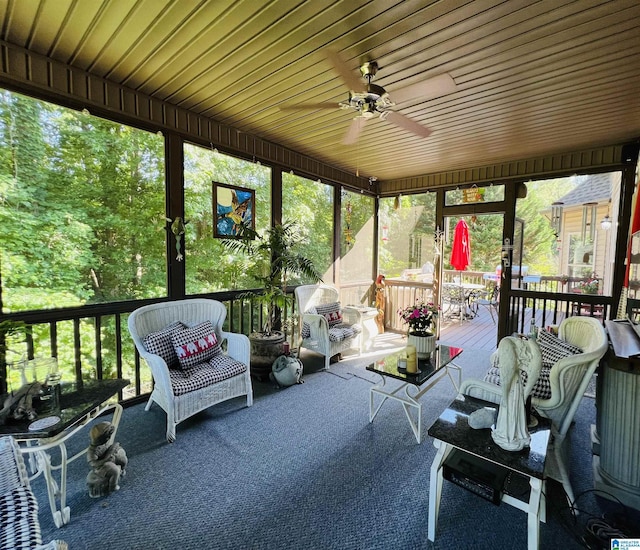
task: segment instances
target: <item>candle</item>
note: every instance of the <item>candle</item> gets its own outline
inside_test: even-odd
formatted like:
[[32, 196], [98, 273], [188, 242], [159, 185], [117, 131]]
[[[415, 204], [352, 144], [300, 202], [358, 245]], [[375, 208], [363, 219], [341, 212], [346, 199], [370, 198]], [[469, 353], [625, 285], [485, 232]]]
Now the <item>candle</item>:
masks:
[[407, 362], [407, 373], [417, 373], [417, 354], [415, 346], [406, 346]]

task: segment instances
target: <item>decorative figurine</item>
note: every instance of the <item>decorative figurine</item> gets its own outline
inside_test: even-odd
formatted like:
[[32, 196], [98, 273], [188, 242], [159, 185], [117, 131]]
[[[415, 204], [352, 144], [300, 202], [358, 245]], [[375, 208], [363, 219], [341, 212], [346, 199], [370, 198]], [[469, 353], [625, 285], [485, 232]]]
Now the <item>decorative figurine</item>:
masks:
[[92, 427], [90, 431], [90, 443], [87, 453], [87, 460], [92, 469], [87, 476], [86, 482], [89, 490], [89, 497], [96, 498], [107, 495], [114, 491], [119, 489], [119, 478], [125, 475], [125, 471], [128, 461], [125, 451], [117, 442], [109, 444], [110, 439], [115, 429], [111, 422], [103, 421]]
[[188, 222], [184, 221], [181, 217], [177, 217], [173, 220], [167, 217], [165, 221], [170, 222], [170, 229], [173, 234], [175, 238], [175, 243], [177, 255], [176, 258], [178, 262], [183, 261], [184, 257], [181, 251], [181, 240], [185, 232], [185, 227]]
[[[492, 439], [502, 448], [509, 451], [518, 451], [529, 445], [530, 441], [525, 403], [537, 380], [542, 366], [542, 361], [539, 346], [535, 340], [511, 336], [501, 339], [498, 348], [498, 356], [502, 394], [496, 425], [492, 432]], [[527, 373], [527, 382], [523, 388], [521, 370]]]

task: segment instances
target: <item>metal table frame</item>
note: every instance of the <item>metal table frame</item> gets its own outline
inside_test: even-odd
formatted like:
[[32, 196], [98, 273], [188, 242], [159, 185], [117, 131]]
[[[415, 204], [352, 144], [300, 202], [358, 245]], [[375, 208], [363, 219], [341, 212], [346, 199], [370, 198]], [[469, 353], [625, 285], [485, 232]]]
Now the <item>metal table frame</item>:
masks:
[[[80, 399], [64, 408], [66, 414], [60, 414], [62, 420], [51, 427], [30, 433], [27, 428], [29, 421], [20, 421], [18, 425], [0, 426], [2, 434], [11, 436], [19, 443], [21, 453], [27, 457], [31, 472], [29, 479], [31, 481], [42, 475], [46, 482], [49, 504], [55, 525], [58, 528], [70, 522], [70, 509], [66, 503], [67, 481], [67, 470], [69, 464], [87, 453], [88, 446], [69, 458], [65, 443], [81, 431], [96, 418], [112, 412], [111, 422], [115, 428], [108, 444], [114, 443], [123, 410], [122, 404], [113, 401], [118, 393], [129, 384], [129, 380], [115, 379], [84, 384], [82, 388], [63, 394], [63, 397], [79, 395], [83, 396], [83, 388], [87, 388], [88, 397]], [[55, 449], [59, 449], [60, 461], [54, 465], [51, 453]], [[59, 415], [61, 409], [50, 411]]]
[[[94, 419], [113, 409], [113, 417], [111, 421], [114, 427], [114, 431], [110, 439], [109, 444], [114, 442], [123, 409], [119, 403], [106, 405], [102, 403], [94, 408], [68, 430], [52, 438], [22, 440], [15, 438], [21, 443], [26, 443], [26, 446], [21, 445], [20, 449], [23, 454], [28, 455], [32, 474], [29, 479], [31, 481], [43, 474], [46, 481], [49, 504], [55, 525], [59, 528], [70, 522], [70, 508], [66, 505], [67, 469], [69, 464], [87, 453], [88, 447], [68, 458], [66, 442]], [[57, 447], [60, 452], [60, 463], [54, 465], [49, 451]], [[59, 471], [59, 483], [55, 478], [53, 472]]]
[[[457, 392], [461, 383], [462, 369], [453, 362], [453, 357], [445, 363], [441, 365], [430, 375], [420, 380], [416, 377], [401, 373], [396, 370], [395, 374], [382, 372], [371, 367], [366, 369], [379, 375], [381, 379], [380, 383], [370, 388], [369, 405], [370, 413], [368, 422], [372, 422], [387, 399], [392, 399], [401, 403], [418, 444], [421, 444], [422, 424], [421, 412], [423, 408], [418, 400], [446, 374]], [[387, 378], [394, 378], [402, 382], [393, 389], [386, 389]], [[382, 400], [375, 406], [375, 394], [382, 396]], [[449, 369], [457, 370], [457, 383], [451, 373]], [[412, 408], [416, 410], [416, 418], [414, 419], [411, 413]], [[411, 387], [417, 390], [415, 394], [410, 393]], [[450, 349], [446, 346], [439, 346], [437, 348]]]

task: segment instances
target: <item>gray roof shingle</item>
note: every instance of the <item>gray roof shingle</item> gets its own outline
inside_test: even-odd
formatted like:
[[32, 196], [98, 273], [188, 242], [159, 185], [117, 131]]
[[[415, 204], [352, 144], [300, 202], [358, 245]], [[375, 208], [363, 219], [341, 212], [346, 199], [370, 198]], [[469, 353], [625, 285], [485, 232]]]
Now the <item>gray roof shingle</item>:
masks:
[[593, 202], [602, 202], [610, 199], [611, 195], [611, 183], [610, 174], [605, 173], [588, 176], [583, 182], [579, 184], [567, 194], [557, 200], [564, 206], [573, 206]]

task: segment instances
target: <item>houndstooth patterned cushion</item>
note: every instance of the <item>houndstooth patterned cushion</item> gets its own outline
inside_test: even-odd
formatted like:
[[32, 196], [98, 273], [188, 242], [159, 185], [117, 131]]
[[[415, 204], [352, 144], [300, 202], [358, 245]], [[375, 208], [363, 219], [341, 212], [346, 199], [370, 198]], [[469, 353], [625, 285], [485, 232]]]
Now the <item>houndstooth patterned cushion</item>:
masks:
[[339, 342], [354, 337], [361, 332], [361, 327], [356, 324], [352, 325], [344, 324], [339, 324], [329, 329], [329, 340], [335, 342]]
[[12, 491], [0, 496], [0, 549], [31, 549], [42, 543], [41, 533], [38, 518], [38, 504], [32, 492], [27, 487], [18, 487]]
[[147, 351], [163, 358], [169, 368], [178, 368], [178, 357], [175, 351], [171, 338], [174, 333], [184, 330], [186, 327], [182, 322], [176, 321], [161, 330], [157, 332], [150, 333], [143, 338], [143, 343]]
[[[551, 332], [545, 331], [540, 331], [537, 340], [542, 356], [542, 368], [537, 381], [532, 391], [532, 396], [538, 398], [545, 399], [549, 399], [552, 395], [550, 383], [550, 373], [551, 369], [560, 359], [574, 355], [582, 352], [581, 348], [573, 345], [561, 339]], [[497, 352], [491, 355], [491, 367], [485, 375], [484, 380], [492, 384], [500, 385], [500, 374], [498, 362], [498, 356]], [[523, 385], [526, 384], [527, 376], [525, 372], [521, 371]]]
[[221, 353], [221, 348], [212, 325], [210, 321], [206, 321], [195, 326], [173, 334], [171, 338], [177, 355], [180, 368], [186, 369], [208, 361], [215, 355]]
[[203, 388], [245, 372], [248, 367], [242, 363], [237, 361], [225, 354], [219, 353], [206, 363], [199, 364], [184, 370], [170, 370], [169, 373], [174, 394], [178, 396]]
[[[532, 396], [541, 399], [550, 399], [552, 395], [549, 377], [550, 375], [551, 367], [543, 366], [541, 370], [537, 381], [532, 390]], [[500, 386], [500, 373], [499, 366], [495, 365], [489, 369], [485, 375], [484, 381]], [[526, 386], [527, 377], [527, 373], [521, 370], [522, 384]], [[497, 355], [494, 361], [497, 363]]]
[[330, 328], [341, 324], [343, 320], [340, 304], [339, 302], [333, 302], [335, 303], [322, 304], [315, 306], [315, 312], [320, 315], [323, 315], [327, 321]]
[[537, 340], [542, 356], [542, 365], [551, 367], [561, 359], [567, 357], [580, 353], [582, 353], [582, 349], [563, 340], [550, 332], [543, 330], [539, 332]]

